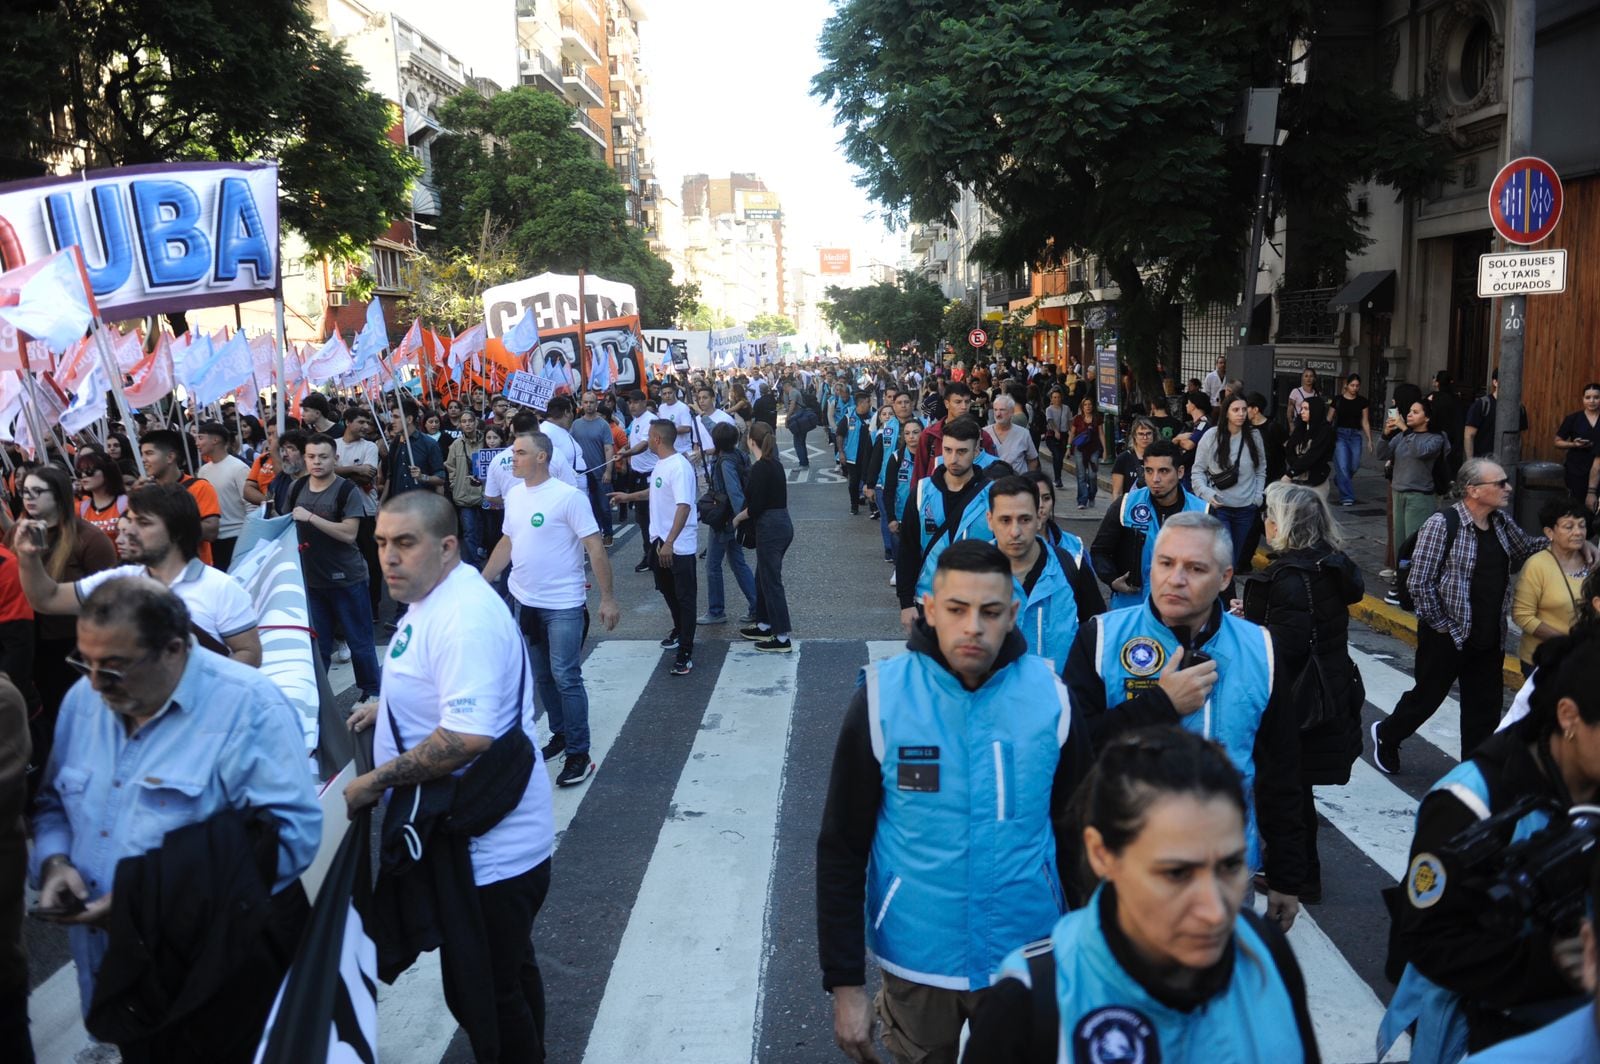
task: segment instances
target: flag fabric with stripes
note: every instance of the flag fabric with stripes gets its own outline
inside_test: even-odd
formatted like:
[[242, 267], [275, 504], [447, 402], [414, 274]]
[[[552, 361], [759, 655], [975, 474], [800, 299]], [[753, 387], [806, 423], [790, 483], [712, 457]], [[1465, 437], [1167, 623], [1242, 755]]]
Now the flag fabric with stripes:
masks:
[[250, 381], [253, 370], [253, 360], [249, 342], [242, 331], [237, 331], [203, 366], [195, 366], [185, 360], [185, 380], [198, 404], [207, 405], [216, 402]]
[[305, 361], [302, 368], [304, 375], [312, 384], [317, 385], [333, 379], [348, 371], [352, 364], [351, 354], [337, 327], [334, 333], [316, 352], [313, 356]]
[[453, 382], [460, 383], [462, 371], [468, 359], [473, 358], [473, 370], [481, 373], [481, 353], [484, 349], [486, 342], [484, 325], [480, 324], [472, 327], [453, 339], [448, 354], [448, 360]]
[[96, 361], [81, 379], [71, 404], [61, 413], [60, 422], [62, 428], [71, 433], [79, 432], [89, 425], [107, 416], [106, 394], [109, 386], [104, 368]]
[[62, 352], [82, 338], [94, 317], [94, 310], [79, 264], [77, 249], [75, 244], [46, 258], [0, 274], [0, 316], [19, 331], [44, 342], [53, 351]]
[[136, 407], [149, 407], [171, 393], [174, 385], [171, 368], [172, 364], [170, 352], [171, 336], [164, 331], [158, 336], [155, 349], [130, 371], [132, 382], [124, 392], [130, 405]]

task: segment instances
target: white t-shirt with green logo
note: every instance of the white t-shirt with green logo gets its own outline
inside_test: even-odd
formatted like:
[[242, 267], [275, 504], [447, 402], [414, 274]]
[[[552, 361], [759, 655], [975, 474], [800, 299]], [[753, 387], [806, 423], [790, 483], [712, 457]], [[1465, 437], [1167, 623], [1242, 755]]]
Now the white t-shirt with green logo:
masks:
[[520, 480], [509, 486], [504, 499], [503, 533], [512, 540], [509, 586], [512, 595], [524, 606], [552, 609], [565, 609], [583, 606], [586, 600], [582, 538], [599, 532], [587, 495], [553, 477], [533, 489]]
[[[459, 562], [438, 586], [407, 610], [383, 655], [379, 718], [374, 725], [375, 759], [380, 765], [398, 755], [389, 721], [392, 717], [404, 747], [411, 750], [436, 729], [496, 738], [519, 720], [538, 752], [532, 679], [526, 670], [521, 634], [507, 609], [476, 569]], [[539, 761], [519, 804], [489, 831], [468, 843], [476, 885], [482, 886], [522, 874], [548, 858], [553, 850], [554, 826], [549, 775]]]
[[697, 539], [698, 519], [695, 511], [697, 486], [694, 470], [687, 458], [681, 453], [661, 460], [649, 476], [649, 530], [652, 541], [664, 541], [671, 531], [677, 505], [686, 504], [691, 508], [684, 526], [674, 544], [673, 552], [677, 555], [693, 555], [697, 553]]

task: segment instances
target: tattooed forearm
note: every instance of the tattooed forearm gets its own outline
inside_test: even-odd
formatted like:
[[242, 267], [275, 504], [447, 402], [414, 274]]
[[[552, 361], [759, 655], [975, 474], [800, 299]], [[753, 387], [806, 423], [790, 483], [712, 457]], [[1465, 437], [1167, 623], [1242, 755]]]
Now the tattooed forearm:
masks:
[[375, 784], [385, 789], [419, 783], [443, 777], [470, 761], [487, 748], [491, 740], [485, 737], [461, 734], [439, 728], [414, 748], [377, 767], [373, 776]]

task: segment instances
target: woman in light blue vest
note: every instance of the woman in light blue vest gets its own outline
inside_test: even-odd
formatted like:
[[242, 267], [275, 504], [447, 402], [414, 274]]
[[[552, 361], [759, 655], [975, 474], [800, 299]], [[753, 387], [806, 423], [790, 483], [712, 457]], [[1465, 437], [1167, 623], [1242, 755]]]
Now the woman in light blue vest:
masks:
[[1208, 741], [1177, 728], [1133, 732], [1107, 745], [1087, 783], [1085, 857], [1100, 885], [1087, 905], [1060, 918], [1050, 938], [1017, 949], [1002, 962], [997, 983], [978, 1009], [963, 1059], [968, 1064], [1031, 1064], [1036, 1061], [1158, 1061], [1162, 1064], [1285, 1064], [1320, 1060], [1305, 997], [1304, 979], [1282, 933], [1243, 904], [1249, 885], [1241, 780], [1225, 753]]

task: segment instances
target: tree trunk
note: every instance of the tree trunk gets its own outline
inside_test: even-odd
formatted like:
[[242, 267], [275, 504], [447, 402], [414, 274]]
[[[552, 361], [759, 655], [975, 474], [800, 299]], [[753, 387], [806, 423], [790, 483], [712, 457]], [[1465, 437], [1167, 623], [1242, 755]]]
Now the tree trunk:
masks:
[[1164, 397], [1164, 387], [1158, 366], [1161, 356], [1161, 336], [1168, 299], [1164, 285], [1150, 285], [1132, 259], [1119, 259], [1108, 262], [1107, 266], [1120, 291], [1118, 305], [1118, 355], [1129, 367], [1143, 406], [1147, 412]]

